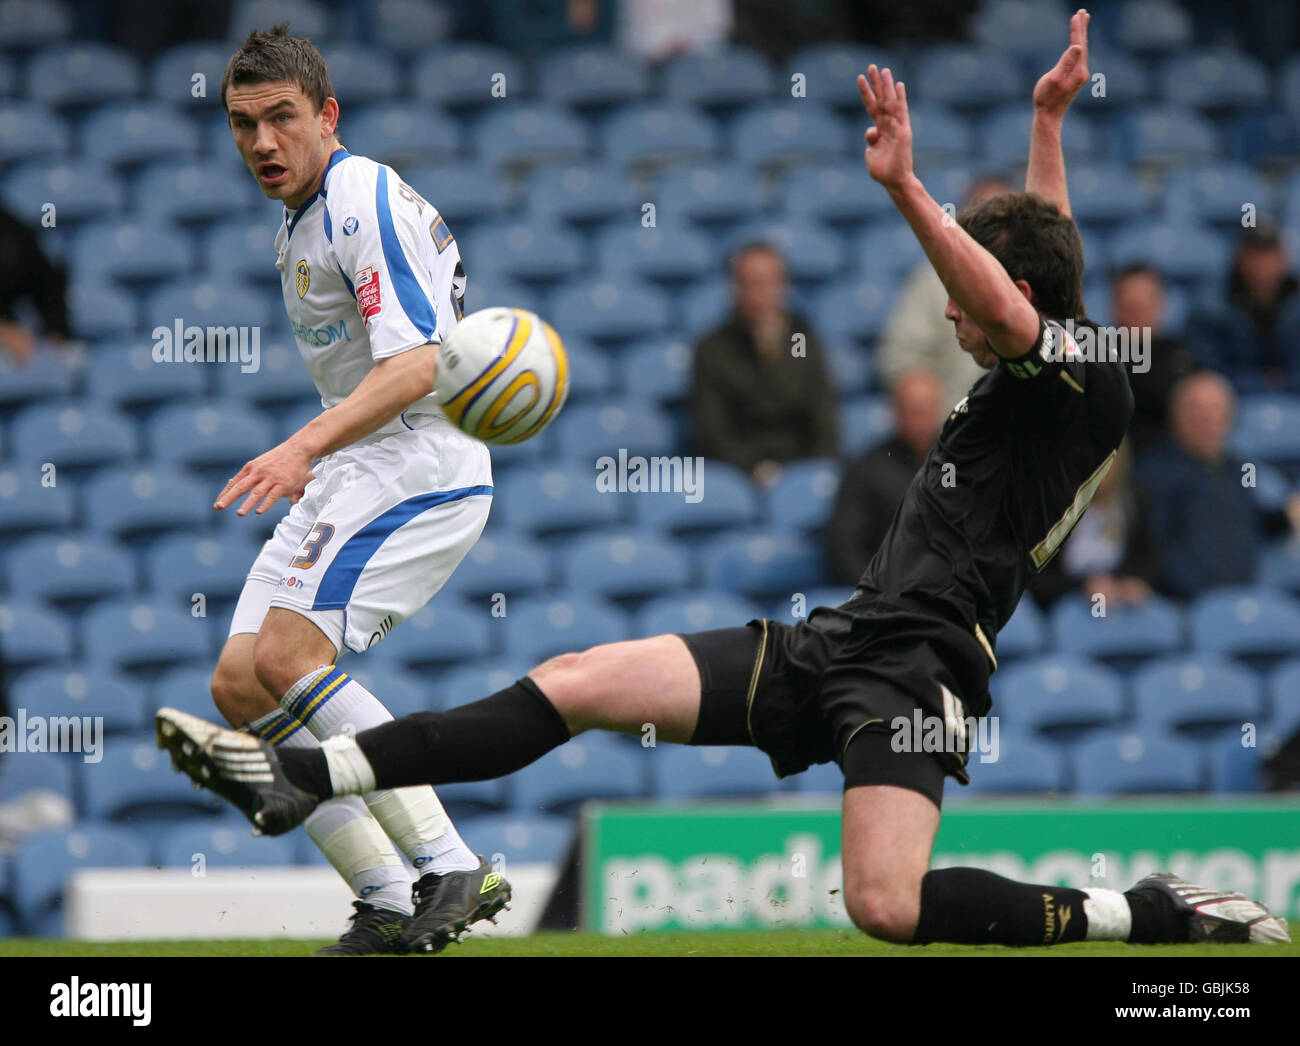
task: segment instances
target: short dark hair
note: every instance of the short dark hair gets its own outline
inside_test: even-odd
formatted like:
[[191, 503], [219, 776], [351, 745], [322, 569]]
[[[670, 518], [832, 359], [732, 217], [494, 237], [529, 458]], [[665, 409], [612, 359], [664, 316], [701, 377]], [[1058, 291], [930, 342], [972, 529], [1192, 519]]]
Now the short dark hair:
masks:
[[964, 208], [957, 216], [958, 225], [997, 259], [1013, 280], [1025, 280], [1033, 291], [1035, 308], [1046, 317], [1060, 320], [1084, 318], [1082, 279], [1084, 264], [1082, 244], [1075, 223], [1053, 203], [1034, 193], [1013, 192], [992, 197], [981, 203]]
[[1114, 273], [1111, 281], [1112, 287], [1117, 285], [1125, 280], [1135, 276], [1142, 276], [1149, 277], [1162, 286], [1164, 282], [1164, 278], [1161, 272], [1150, 264], [1144, 261], [1135, 261], [1124, 266]]
[[284, 81], [296, 83], [312, 103], [316, 113], [320, 111], [326, 99], [334, 96], [334, 88], [323, 58], [309, 38], [289, 36], [287, 23], [280, 23], [267, 30], [254, 30], [249, 33], [241, 48], [233, 54], [223, 74], [221, 92], [222, 109], [227, 109], [227, 90], [231, 86]]

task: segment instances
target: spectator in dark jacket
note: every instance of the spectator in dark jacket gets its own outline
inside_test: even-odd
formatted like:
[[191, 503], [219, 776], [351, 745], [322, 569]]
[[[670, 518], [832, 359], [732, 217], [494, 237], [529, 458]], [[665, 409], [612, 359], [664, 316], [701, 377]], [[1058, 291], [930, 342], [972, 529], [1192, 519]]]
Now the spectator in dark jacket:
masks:
[[44, 335], [52, 341], [61, 342], [70, 337], [65, 296], [65, 279], [62, 270], [52, 264], [41, 249], [33, 232], [7, 211], [0, 209], [0, 350], [19, 363], [28, 362], [36, 351], [34, 334], [20, 322], [19, 307], [26, 304], [41, 322]]
[[906, 489], [935, 442], [945, 416], [944, 384], [939, 375], [925, 369], [902, 373], [892, 387], [895, 434], [866, 453], [850, 466], [842, 481], [826, 534], [828, 554], [834, 579], [841, 584], [856, 584], [874, 555], [889, 526]]
[[787, 312], [787, 274], [782, 256], [768, 244], [752, 244], [741, 248], [732, 259], [734, 308], [724, 324], [704, 337], [695, 348], [691, 408], [696, 453], [735, 464], [763, 483], [769, 483], [778, 475], [780, 463], [802, 458], [833, 457], [838, 453], [836, 399], [827, 369], [823, 348], [802, 318]]

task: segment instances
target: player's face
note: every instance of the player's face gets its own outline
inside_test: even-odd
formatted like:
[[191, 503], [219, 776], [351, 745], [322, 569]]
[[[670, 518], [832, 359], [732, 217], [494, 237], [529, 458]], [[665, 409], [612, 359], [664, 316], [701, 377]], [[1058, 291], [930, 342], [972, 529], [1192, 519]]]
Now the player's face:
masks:
[[338, 113], [337, 103], [331, 97], [317, 113], [299, 85], [289, 82], [267, 82], [228, 88], [227, 96], [229, 120], [236, 147], [266, 196], [283, 201], [289, 208], [296, 208], [318, 188], [330, 151]]
[[961, 349], [972, 357], [979, 366], [987, 370], [995, 366], [998, 361], [997, 355], [992, 351], [982, 330], [949, 298], [944, 314], [945, 318], [953, 322], [956, 339]]

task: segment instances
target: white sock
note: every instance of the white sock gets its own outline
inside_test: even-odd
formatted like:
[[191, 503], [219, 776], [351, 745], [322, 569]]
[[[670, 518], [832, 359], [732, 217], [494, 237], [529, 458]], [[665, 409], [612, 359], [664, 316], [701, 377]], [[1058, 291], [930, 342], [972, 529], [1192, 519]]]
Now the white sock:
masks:
[[[326, 752], [337, 794], [356, 794], [358, 785], [368, 781], [363, 798], [385, 831], [421, 874], [477, 869], [479, 860], [463, 841], [429, 785], [374, 792], [374, 771], [355, 745]], [[295, 683], [280, 701], [285, 712], [299, 719], [316, 738], [324, 740], [348, 735], [394, 720], [384, 705], [360, 683], [335, 666], [320, 666]]]
[[[412, 913], [411, 879], [399, 855], [364, 802], [356, 796], [348, 795], [321, 803], [306, 820], [305, 826], [310, 837], [358, 898], [378, 907], [408, 915]], [[295, 719], [278, 710], [261, 717], [249, 725], [253, 732], [277, 747], [294, 748], [320, 747], [318, 740]]]
[[1114, 940], [1127, 941], [1131, 933], [1132, 915], [1128, 900], [1122, 892], [1109, 889], [1085, 888], [1083, 906], [1088, 923], [1085, 940]]

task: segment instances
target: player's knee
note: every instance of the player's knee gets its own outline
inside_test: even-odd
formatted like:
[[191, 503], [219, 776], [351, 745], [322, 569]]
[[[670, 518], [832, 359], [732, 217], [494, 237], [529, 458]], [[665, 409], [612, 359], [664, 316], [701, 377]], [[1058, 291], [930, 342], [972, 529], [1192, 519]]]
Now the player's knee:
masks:
[[896, 892], [872, 884], [845, 890], [845, 902], [848, 913], [855, 926], [871, 937], [893, 943], [909, 943], [915, 934], [916, 913], [913, 905], [909, 904]]
[[286, 693], [293, 685], [316, 665], [309, 665], [302, 659], [302, 652], [273, 631], [265, 631], [258, 635], [253, 656], [253, 671], [259, 683], [268, 691], [277, 697]]
[[593, 683], [596, 676], [594, 651], [590, 650], [579, 653], [566, 653], [553, 657], [529, 672], [529, 676], [555, 707], [574, 733], [585, 729], [595, 696]]
[[210, 694], [215, 706], [226, 721], [232, 725], [238, 725], [241, 720], [245, 686], [237, 673], [223, 662], [219, 662], [210, 680]]

